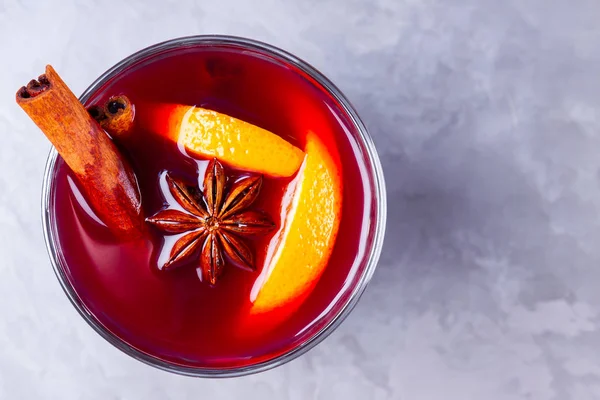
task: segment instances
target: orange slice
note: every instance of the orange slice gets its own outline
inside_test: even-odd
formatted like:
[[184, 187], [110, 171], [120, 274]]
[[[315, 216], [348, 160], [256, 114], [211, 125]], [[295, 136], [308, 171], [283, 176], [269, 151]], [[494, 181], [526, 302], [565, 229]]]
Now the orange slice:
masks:
[[157, 133], [169, 137], [190, 152], [208, 158], [216, 157], [220, 160], [234, 167], [264, 174], [275, 177], [288, 177], [294, 174], [299, 168], [304, 158], [304, 152], [280, 137], [266, 130], [246, 122], [218, 112], [198, 107], [167, 104], [145, 106], [147, 110], [138, 110], [145, 113], [141, 120], [150, 124], [149, 128]]
[[273, 251], [268, 254], [261, 275], [254, 285], [251, 295], [253, 302], [250, 315], [268, 314], [269, 324], [282, 321], [296, 310], [314, 288], [325, 269], [333, 248], [341, 219], [342, 185], [339, 156], [334, 148], [328, 149], [318, 136], [311, 132], [307, 137], [305, 160], [296, 178], [289, 186], [287, 210], [279, 232], [272, 240], [270, 247]]

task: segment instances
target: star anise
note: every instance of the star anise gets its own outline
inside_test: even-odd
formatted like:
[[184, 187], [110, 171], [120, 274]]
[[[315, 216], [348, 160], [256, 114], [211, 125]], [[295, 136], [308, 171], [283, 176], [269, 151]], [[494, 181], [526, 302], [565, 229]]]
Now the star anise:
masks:
[[201, 279], [214, 285], [223, 271], [225, 260], [224, 256], [232, 263], [239, 267], [249, 270], [255, 270], [252, 251], [238, 236], [250, 236], [266, 234], [276, 228], [273, 222], [266, 214], [246, 209], [257, 199], [262, 183], [262, 176], [253, 175], [244, 177], [233, 182], [227, 191], [228, 182], [222, 164], [215, 158], [209, 164], [204, 177], [202, 191], [197, 187], [187, 185], [184, 181], [167, 174], [166, 179], [170, 193], [185, 212], [170, 208], [161, 211], [145, 220], [168, 234], [184, 234], [174, 243], [163, 269], [168, 269], [193, 256], [200, 248], [200, 261]]

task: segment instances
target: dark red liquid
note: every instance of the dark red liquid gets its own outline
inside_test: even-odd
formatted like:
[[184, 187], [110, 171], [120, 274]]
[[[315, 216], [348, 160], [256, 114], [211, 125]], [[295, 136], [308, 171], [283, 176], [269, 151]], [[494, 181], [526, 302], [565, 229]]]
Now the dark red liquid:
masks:
[[[172, 271], [159, 271], [156, 267], [157, 257], [164, 236], [153, 229], [144, 240], [124, 243], [118, 241], [90, 215], [78, 194], [69, 169], [60, 160], [54, 188], [55, 198], [54, 209], [60, 246], [67, 266], [66, 274], [86, 308], [107, 329], [130, 345], [157, 358], [181, 365], [211, 368], [228, 368], [251, 364], [274, 357], [305, 342], [314, 331], [326, 324], [329, 314], [323, 312], [337, 305], [344, 283], [355, 279], [357, 261], [364, 251], [365, 221], [368, 217], [363, 178], [357, 158], [357, 145], [351, 134], [352, 126], [335, 101], [317, 84], [294, 68], [261, 54], [232, 47], [211, 46], [172, 50], [136, 64], [113, 78], [93, 95], [87, 105], [102, 103], [111, 95], [125, 93], [143, 116], [143, 104], [149, 101], [202, 106], [222, 112], [262, 127], [303, 148], [306, 132], [311, 130], [319, 134], [330, 147], [335, 146], [341, 157], [344, 187], [341, 223], [334, 250], [324, 274], [315, 289], [297, 312], [278, 328], [258, 335], [241, 333], [238, 328], [240, 312], [250, 303], [250, 291], [260, 271], [250, 272], [228, 266], [215, 288], [199, 282], [193, 262]], [[176, 145], [151, 132], [136, 128], [131, 138], [121, 145], [136, 171], [140, 186], [145, 216], [150, 216], [165, 206], [159, 183], [161, 174], [168, 170], [192, 182], [203, 176], [207, 161], [192, 159], [180, 153]], [[277, 219], [283, 191], [290, 179], [265, 178], [259, 198], [254, 206]], [[269, 237], [251, 242], [256, 254], [257, 266], [261, 267]], [[231, 177], [241, 173], [228, 168]]]

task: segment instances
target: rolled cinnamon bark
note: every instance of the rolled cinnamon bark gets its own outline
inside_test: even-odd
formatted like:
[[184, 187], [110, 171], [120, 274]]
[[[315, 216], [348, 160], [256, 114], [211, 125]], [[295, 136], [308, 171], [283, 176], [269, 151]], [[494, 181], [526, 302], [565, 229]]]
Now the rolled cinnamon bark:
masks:
[[88, 112], [52, 67], [48, 64], [45, 74], [17, 91], [16, 101], [44, 133], [73, 172], [86, 199], [101, 221], [118, 236], [126, 238], [138, 237], [143, 228], [143, 219], [141, 215], [141, 198], [136, 178], [132, 168], [106, 133]]

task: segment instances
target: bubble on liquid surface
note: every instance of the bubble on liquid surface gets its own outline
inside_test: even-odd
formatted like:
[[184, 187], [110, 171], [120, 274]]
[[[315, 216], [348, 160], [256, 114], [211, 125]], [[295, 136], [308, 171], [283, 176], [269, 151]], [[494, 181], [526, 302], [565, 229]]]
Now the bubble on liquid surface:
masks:
[[212, 57], [205, 61], [205, 67], [208, 74], [211, 78], [219, 81], [235, 79], [241, 77], [243, 73], [243, 69], [241, 65], [237, 63], [230, 61], [220, 57]]

